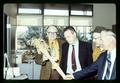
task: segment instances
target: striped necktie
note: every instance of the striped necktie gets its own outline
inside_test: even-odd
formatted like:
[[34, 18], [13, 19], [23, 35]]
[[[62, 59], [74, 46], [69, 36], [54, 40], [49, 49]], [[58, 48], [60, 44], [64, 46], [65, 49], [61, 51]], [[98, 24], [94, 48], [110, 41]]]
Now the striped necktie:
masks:
[[107, 68], [106, 73], [104, 78], [105, 80], [109, 80], [110, 72], [111, 63], [110, 59], [111, 55], [110, 57], [110, 51], [107, 56]]

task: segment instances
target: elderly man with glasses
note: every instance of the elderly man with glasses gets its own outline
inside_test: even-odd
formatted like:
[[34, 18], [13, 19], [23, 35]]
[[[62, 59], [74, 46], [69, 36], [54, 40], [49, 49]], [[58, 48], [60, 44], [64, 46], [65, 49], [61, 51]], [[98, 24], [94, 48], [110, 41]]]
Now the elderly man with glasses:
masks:
[[[57, 26], [53, 25], [50, 26], [48, 26], [47, 31], [47, 39], [45, 39], [46, 42], [49, 48], [49, 53], [53, 60], [59, 65], [61, 56], [62, 45], [64, 42], [65, 41], [58, 38], [57, 39], [57, 35], [58, 31]], [[54, 66], [46, 56], [42, 55], [42, 56], [43, 57], [39, 56], [40, 57], [35, 59], [36, 63], [41, 64], [42, 68], [41, 69], [40, 80], [59, 80], [60, 77], [58, 72], [56, 70]]]

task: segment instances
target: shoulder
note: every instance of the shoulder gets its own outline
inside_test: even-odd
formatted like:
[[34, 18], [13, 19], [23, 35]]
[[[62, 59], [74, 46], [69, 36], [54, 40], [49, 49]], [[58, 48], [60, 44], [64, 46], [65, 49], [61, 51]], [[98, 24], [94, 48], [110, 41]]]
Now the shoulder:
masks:
[[82, 41], [79, 40], [79, 44], [85, 46], [92, 46], [92, 44], [88, 42]]
[[65, 44], [65, 40], [63, 39], [58, 39], [58, 42], [63, 44], [64, 42]]
[[103, 52], [102, 52], [98, 58], [101, 59], [101, 58], [105, 58], [107, 54], [107, 51]]
[[79, 40], [79, 43], [88, 44], [90, 43], [83, 41]]
[[62, 46], [62, 47], [66, 47], [69, 46], [68, 42], [65, 41]]

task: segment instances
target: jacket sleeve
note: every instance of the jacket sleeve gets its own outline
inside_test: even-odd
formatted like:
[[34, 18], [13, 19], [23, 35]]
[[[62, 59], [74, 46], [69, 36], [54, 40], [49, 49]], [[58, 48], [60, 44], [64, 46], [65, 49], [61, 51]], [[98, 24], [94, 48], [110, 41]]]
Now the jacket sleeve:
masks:
[[100, 66], [102, 63], [101, 61], [103, 61], [105, 51], [104, 53], [101, 53], [101, 54], [95, 62], [88, 66], [84, 68], [80, 71], [73, 73], [74, 78], [77, 79], [81, 79], [93, 76], [97, 74], [98, 74], [99, 70], [98, 70]]
[[43, 54], [38, 54], [34, 57], [36, 58], [34, 59], [36, 64], [42, 65], [46, 65], [46, 63], [48, 60], [43, 61]]
[[99, 64], [96, 63], [94, 63], [86, 67], [80, 71], [73, 73], [74, 78], [77, 79], [82, 79], [93, 76], [97, 74], [97, 67], [98, 69], [97, 65]]

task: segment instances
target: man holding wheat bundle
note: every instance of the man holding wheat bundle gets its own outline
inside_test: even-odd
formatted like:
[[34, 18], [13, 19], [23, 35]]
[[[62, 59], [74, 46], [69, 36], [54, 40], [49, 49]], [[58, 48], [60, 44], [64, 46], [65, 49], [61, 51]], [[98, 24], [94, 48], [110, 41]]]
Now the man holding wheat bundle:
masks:
[[41, 58], [36, 58], [35, 61], [36, 63], [41, 64], [42, 67], [41, 70], [40, 80], [59, 80], [59, 75], [62, 75], [63, 79], [65, 75], [64, 74], [60, 68], [59, 65], [59, 63], [61, 59], [60, 60], [61, 56], [61, 49], [60, 49], [62, 45], [64, 42], [64, 40], [61, 40], [57, 38], [57, 33], [58, 31], [56, 26], [52, 25], [51, 27], [50, 25], [47, 29], [47, 39], [44, 41], [43, 39], [39, 39], [33, 38], [31, 40], [31, 45], [32, 45], [36, 48], [38, 53], [39, 53]]

